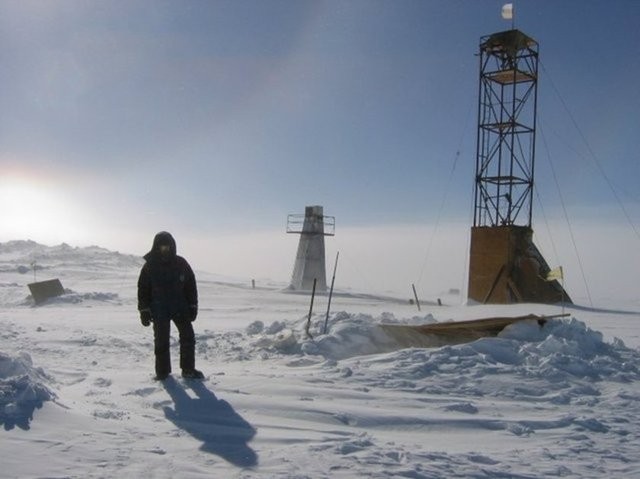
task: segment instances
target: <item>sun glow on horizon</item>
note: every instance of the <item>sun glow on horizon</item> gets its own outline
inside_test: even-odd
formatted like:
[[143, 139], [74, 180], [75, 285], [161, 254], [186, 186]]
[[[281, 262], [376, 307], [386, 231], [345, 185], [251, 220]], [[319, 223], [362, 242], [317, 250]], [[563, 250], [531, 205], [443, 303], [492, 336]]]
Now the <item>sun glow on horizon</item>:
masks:
[[56, 184], [55, 182], [19, 174], [10, 174], [0, 177], [0, 218], [2, 218], [2, 230], [0, 234], [6, 239], [31, 239], [47, 243], [52, 243], [74, 241], [82, 241], [88, 236], [82, 220], [81, 209], [75, 204], [64, 190], [64, 184]]

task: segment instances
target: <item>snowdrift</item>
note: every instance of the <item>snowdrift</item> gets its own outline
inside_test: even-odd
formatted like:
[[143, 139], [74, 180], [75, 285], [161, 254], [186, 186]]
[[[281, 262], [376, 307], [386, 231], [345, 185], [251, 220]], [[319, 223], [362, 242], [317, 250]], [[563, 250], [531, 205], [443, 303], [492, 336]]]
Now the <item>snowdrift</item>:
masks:
[[7, 431], [17, 426], [23, 429], [29, 429], [29, 421], [33, 418], [34, 410], [41, 408], [44, 402], [54, 399], [56, 395], [45, 385], [50, 379], [41, 368], [34, 367], [30, 356], [23, 352], [16, 357], [0, 352], [0, 423]]

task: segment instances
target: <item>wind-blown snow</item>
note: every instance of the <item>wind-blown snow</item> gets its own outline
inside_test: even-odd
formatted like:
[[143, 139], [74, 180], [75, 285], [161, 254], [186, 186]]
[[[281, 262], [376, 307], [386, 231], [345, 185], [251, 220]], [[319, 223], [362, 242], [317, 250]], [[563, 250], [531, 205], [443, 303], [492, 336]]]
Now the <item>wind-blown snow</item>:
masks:
[[[615, 310], [569, 308], [570, 318], [549, 320], [542, 328], [535, 322], [521, 322], [507, 328], [497, 338], [484, 338], [466, 344], [429, 348], [407, 348], [386, 334], [380, 323], [413, 324], [532, 313], [557, 315], [559, 307], [539, 305], [490, 306], [441, 306], [419, 314], [408, 302], [362, 295], [336, 294], [325, 330], [326, 297], [317, 297], [309, 328], [312, 338], [305, 336], [309, 298], [269, 284], [252, 289], [249, 281], [233, 280], [198, 271], [201, 312], [196, 322], [197, 364], [207, 375], [203, 382], [182, 380], [177, 369], [177, 338], [172, 339], [174, 375], [164, 382], [153, 382], [153, 341], [151, 328], [142, 328], [137, 317], [135, 284], [142, 259], [97, 248], [48, 247], [20, 240], [0, 245], [0, 419], [2, 423], [3, 477], [273, 477], [284, 478], [391, 477], [431, 478], [440, 477], [637, 477], [640, 473], [640, 387], [639, 314], [617, 304]], [[67, 293], [36, 308], [25, 285], [33, 281], [33, 261], [39, 281], [59, 277]]]

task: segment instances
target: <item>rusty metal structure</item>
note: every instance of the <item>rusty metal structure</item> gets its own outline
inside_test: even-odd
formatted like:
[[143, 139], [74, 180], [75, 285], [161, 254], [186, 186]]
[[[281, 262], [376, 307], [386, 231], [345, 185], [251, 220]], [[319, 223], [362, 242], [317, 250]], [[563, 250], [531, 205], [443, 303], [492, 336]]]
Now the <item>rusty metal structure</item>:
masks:
[[534, 181], [538, 69], [538, 42], [519, 30], [513, 29], [482, 37], [480, 43], [480, 63], [477, 142], [473, 225], [471, 237], [468, 298], [483, 303], [541, 302], [571, 302], [559, 282], [544, 280], [550, 268], [532, 241], [532, 205]]
[[474, 226], [506, 226], [520, 223], [531, 227], [532, 203], [535, 150], [535, 132], [537, 97], [538, 59], [538, 42], [516, 29], [482, 37], [480, 47], [480, 77], [478, 113], [478, 136], [477, 143]]

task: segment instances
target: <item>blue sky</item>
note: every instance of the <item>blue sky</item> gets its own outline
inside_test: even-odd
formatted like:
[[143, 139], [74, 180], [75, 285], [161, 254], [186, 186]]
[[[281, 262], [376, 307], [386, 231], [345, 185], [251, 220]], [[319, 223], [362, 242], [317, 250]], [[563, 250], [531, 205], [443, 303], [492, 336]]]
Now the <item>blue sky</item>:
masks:
[[[336, 239], [346, 229], [433, 225], [438, 221], [465, 225], [469, 222], [475, 152], [478, 75], [477, 53], [480, 37], [512, 26], [499, 16], [503, 1], [484, 0], [308, 1], [303, 0], [165, 1], [0, 1], [0, 159], [4, 225], [0, 240], [30, 237], [38, 241], [99, 245], [136, 253], [145, 252], [154, 233], [162, 228], [198, 243], [272, 231], [284, 234], [287, 213], [303, 213], [305, 205], [320, 204], [336, 219]], [[638, 129], [640, 122], [640, 1], [572, 1], [523, 0], [515, 2], [516, 26], [540, 42], [541, 74], [538, 89], [537, 189], [543, 205], [534, 204], [534, 224], [564, 217], [554, 173], [570, 217], [626, 223], [628, 217], [640, 228]]]

